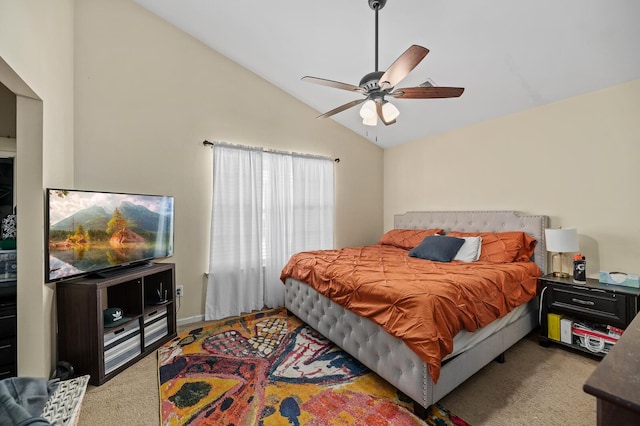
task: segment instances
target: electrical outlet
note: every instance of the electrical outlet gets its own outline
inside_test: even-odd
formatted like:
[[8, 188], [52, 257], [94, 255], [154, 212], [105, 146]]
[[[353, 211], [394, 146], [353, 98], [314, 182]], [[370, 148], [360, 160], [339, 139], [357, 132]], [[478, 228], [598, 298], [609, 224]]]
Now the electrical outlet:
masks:
[[176, 296], [178, 297], [182, 297], [184, 293], [184, 290], [183, 285], [178, 285], [176, 288]]

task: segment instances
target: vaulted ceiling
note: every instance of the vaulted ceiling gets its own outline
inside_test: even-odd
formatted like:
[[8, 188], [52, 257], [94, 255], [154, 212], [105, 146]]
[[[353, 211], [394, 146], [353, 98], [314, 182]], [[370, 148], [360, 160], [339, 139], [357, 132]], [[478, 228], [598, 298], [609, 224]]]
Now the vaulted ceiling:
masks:
[[[374, 127], [362, 125], [358, 105], [325, 119], [334, 120], [384, 148], [423, 138], [640, 78], [640, 0], [548, 0], [526, 1], [500, 0], [388, 0], [379, 13], [379, 67], [382, 72], [413, 43], [425, 47], [431, 51], [397, 87], [411, 87], [429, 81], [438, 86], [465, 87], [462, 97], [447, 99], [392, 99], [401, 113], [396, 123], [387, 127], [380, 123]], [[278, 0], [266, 1], [244, 0], [221, 1], [207, 0], [134, 0], [139, 4], [318, 111], [318, 115], [363, 96], [356, 93], [301, 81], [302, 76], [313, 76], [358, 85], [364, 75], [375, 70], [375, 15], [367, 0]]]

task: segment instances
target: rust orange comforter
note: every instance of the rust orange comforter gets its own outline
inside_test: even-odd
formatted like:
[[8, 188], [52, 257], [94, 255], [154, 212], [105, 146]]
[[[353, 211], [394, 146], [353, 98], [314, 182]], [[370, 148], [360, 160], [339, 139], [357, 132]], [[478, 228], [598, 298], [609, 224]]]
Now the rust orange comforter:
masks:
[[439, 378], [441, 360], [453, 350], [453, 338], [462, 329], [472, 332], [509, 312], [514, 308], [532, 299], [536, 293], [536, 279], [541, 273], [534, 262], [497, 263], [483, 262], [466, 263], [462, 262], [441, 263], [409, 257], [407, 250], [387, 245], [368, 246], [298, 253], [291, 257], [281, 274], [282, 282], [290, 277], [306, 283], [325, 296], [360, 316], [366, 317], [381, 326], [389, 333], [402, 340], [427, 363], [434, 384]]

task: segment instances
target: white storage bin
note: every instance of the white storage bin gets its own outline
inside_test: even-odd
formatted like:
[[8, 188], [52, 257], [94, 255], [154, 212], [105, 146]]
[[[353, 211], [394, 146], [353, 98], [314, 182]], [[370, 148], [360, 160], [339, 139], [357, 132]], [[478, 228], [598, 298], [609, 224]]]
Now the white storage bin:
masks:
[[167, 310], [163, 307], [144, 316], [144, 344], [145, 348], [149, 346], [168, 334], [168, 325]]
[[108, 374], [135, 357], [141, 353], [140, 330], [139, 319], [120, 327], [116, 327], [111, 331], [104, 334], [104, 358], [105, 374]]

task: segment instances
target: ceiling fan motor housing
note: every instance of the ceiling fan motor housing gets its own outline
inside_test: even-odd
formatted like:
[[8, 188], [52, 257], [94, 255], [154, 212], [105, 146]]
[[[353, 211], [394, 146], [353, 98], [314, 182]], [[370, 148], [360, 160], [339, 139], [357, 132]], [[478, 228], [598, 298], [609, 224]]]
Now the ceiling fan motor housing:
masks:
[[360, 80], [359, 87], [364, 89], [366, 93], [376, 92], [381, 90], [379, 84], [380, 78], [384, 75], [385, 71], [376, 71], [367, 74]]
[[369, 5], [371, 9], [375, 10], [376, 9], [380, 10], [381, 9], [385, 6], [387, 0], [368, 0]]

